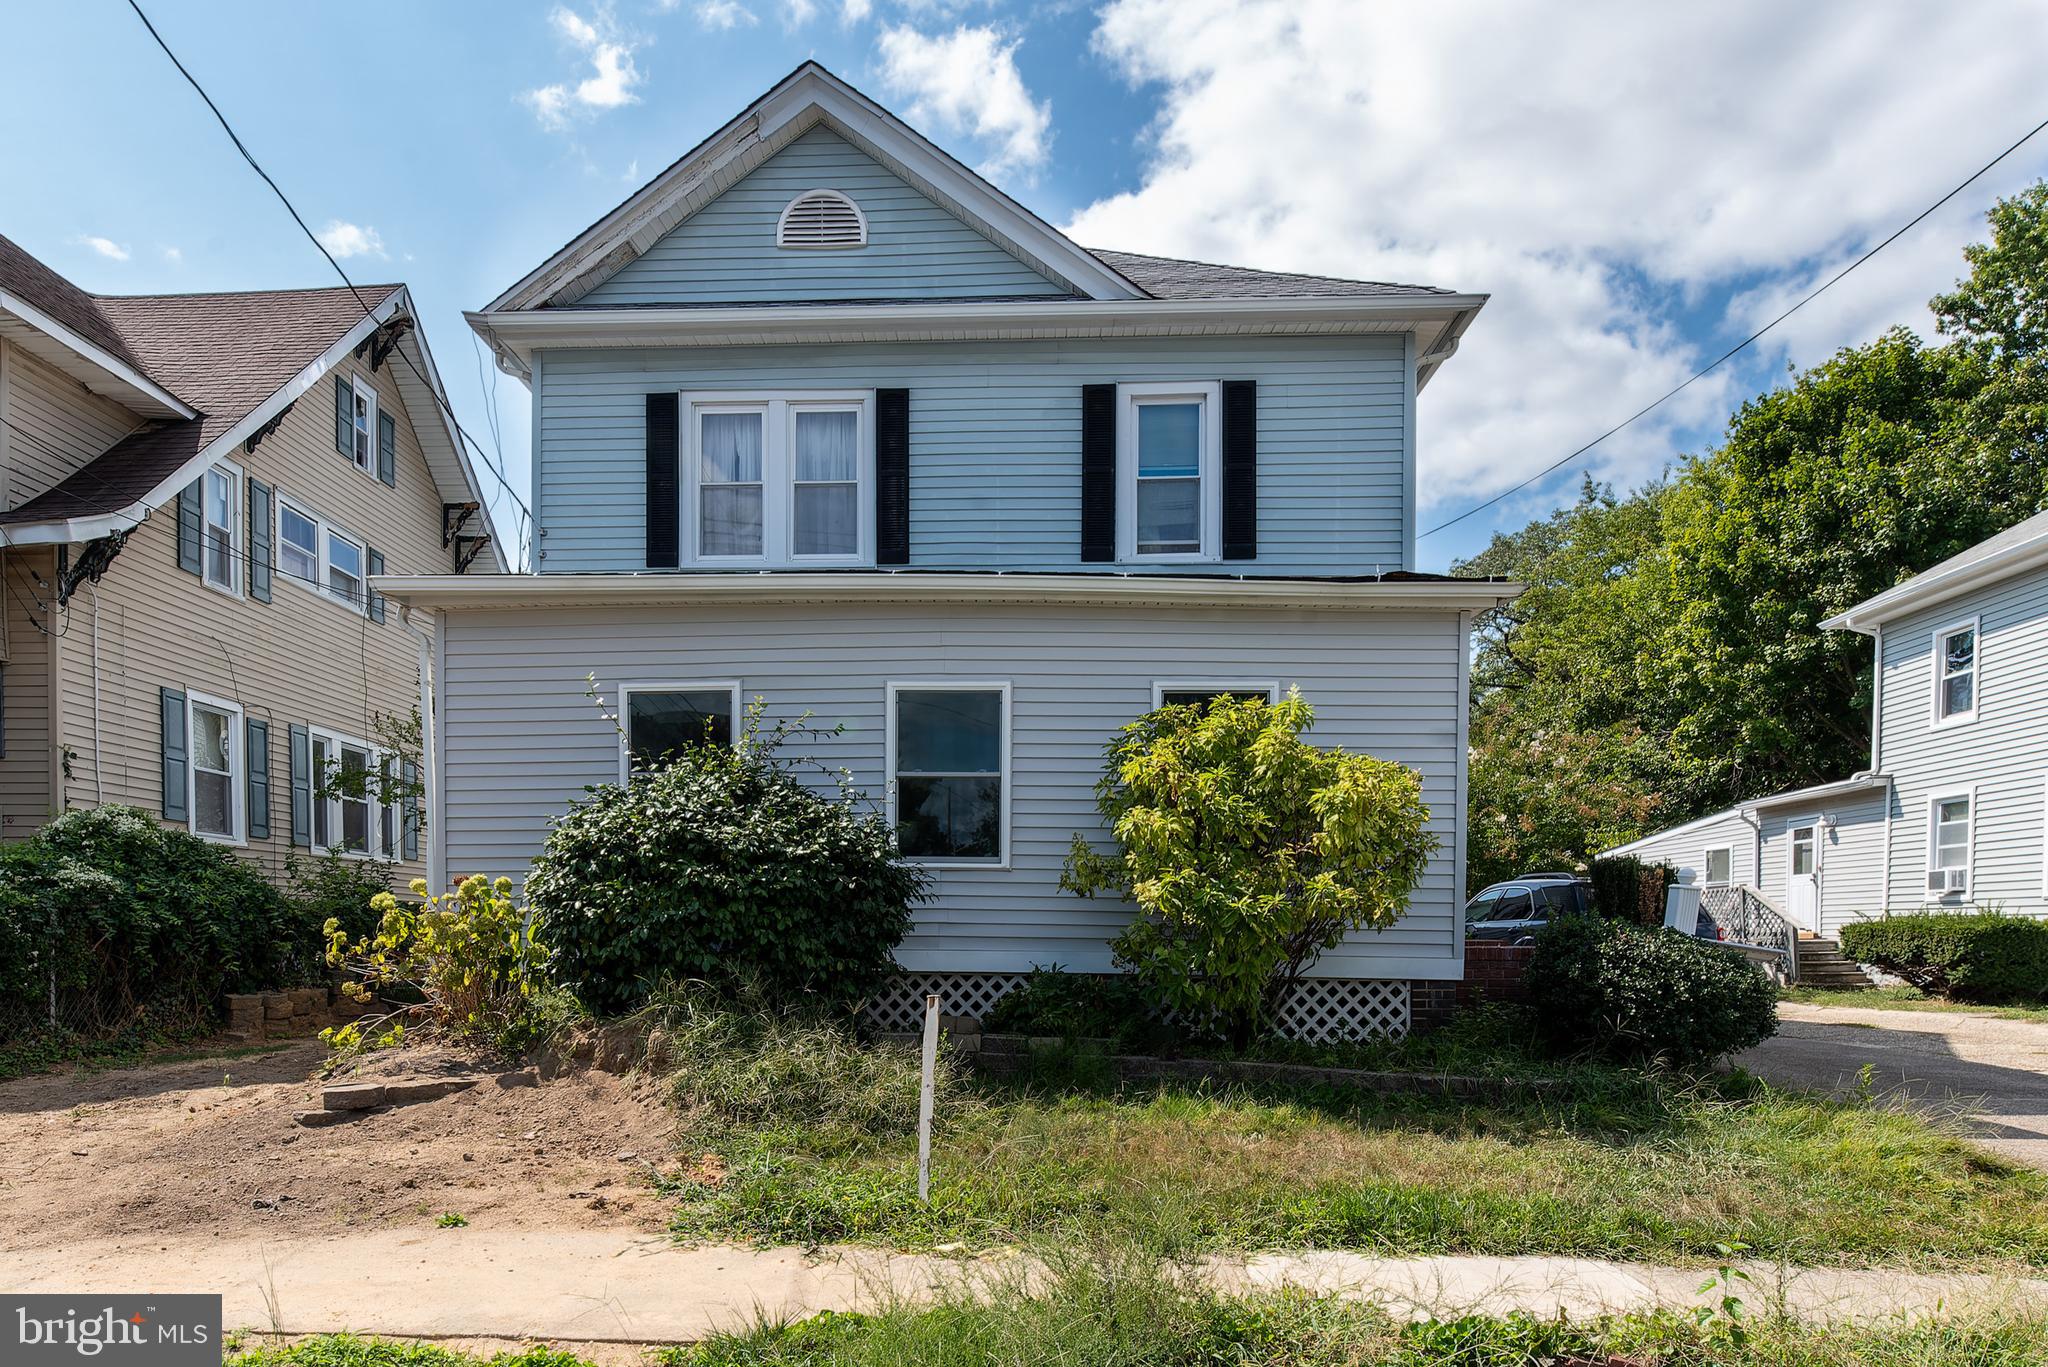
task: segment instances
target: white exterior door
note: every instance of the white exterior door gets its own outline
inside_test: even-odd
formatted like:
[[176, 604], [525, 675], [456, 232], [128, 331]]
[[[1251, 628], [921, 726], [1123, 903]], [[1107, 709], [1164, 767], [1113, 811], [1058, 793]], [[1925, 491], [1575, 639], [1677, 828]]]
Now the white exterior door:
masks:
[[1817, 821], [1793, 825], [1789, 830], [1787, 913], [1796, 924], [1815, 932], [1819, 931], [1821, 848]]

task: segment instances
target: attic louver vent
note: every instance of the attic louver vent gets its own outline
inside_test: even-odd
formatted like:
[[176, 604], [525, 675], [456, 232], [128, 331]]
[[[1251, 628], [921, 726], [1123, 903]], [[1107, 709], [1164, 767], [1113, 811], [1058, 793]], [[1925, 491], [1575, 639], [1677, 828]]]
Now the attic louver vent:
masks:
[[786, 206], [779, 220], [777, 242], [779, 247], [806, 249], [844, 249], [865, 246], [867, 239], [867, 226], [861, 210], [850, 199], [836, 191], [819, 189], [800, 194]]

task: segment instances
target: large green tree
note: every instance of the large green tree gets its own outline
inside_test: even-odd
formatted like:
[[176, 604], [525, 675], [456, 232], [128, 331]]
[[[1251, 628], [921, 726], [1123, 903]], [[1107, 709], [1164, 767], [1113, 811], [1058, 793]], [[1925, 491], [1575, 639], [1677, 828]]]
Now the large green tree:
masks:
[[2038, 186], [1991, 212], [1991, 241], [1969, 248], [1970, 276], [1932, 304], [1945, 343], [1930, 346], [1903, 328], [1837, 355], [1741, 406], [1716, 449], [1679, 461], [1670, 475], [1623, 499], [1588, 482], [1575, 505], [1494, 542], [1460, 570], [1513, 576], [1532, 585], [1523, 600], [1481, 622], [1473, 671], [1471, 876], [1474, 885], [1530, 866], [1577, 863], [1619, 840], [1753, 796], [1845, 776], [1868, 763], [1871, 647], [1863, 637], [1819, 630], [1819, 622], [2048, 505], [2048, 187]]

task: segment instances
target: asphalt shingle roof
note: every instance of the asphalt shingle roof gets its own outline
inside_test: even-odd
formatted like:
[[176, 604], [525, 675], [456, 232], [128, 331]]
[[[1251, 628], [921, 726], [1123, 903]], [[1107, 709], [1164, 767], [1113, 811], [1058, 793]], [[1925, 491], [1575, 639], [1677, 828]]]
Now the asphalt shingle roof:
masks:
[[1350, 280], [1324, 276], [1271, 271], [1091, 248], [1090, 253], [1158, 299], [1206, 300], [1248, 298], [1366, 297], [1410, 296], [1422, 297], [1454, 293], [1437, 287], [1398, 283]]
[[0, 286], [118, 356], [201, 414], [129, 435], [57, 485], [0, 516], [0, 522], [23, 523], [88, 516], [129, 507], [264, 402], [400, 286], [387, 285], [176, 295], [112, 296], [87, 294], [0, 236]]

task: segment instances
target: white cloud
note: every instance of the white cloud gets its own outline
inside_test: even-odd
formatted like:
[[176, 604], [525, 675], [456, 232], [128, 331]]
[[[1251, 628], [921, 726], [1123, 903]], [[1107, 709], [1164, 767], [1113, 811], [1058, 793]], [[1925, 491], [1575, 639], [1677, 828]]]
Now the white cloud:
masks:
[[129, 260], [131, 254], [128, 247], [103, 236], [87, 235], [77, 239], [81, 244], [87, 246], [103, 257], [111, 260], [123, 262]]
[[182, 248], [174, 245], [160, 246], [160, 254], [165, 262], [172, 264], [181, 264], [183, 260]]
[[[2048, 42], [2048, 8], [2012, 0], [1948, 12], [1832, 1], [1796, 6], [1753, 0], [1694, 9], [1629, 4], [1365, 6], [1346, 0], [1112, 0], [1101, 13], [1096, 45], [1132, 82], [1159, 90], [1139, 186], [1081, 209], [1069, 228], [1085, 244], [1378, 280], [1414, 280], [1493, 294], [1459, 352], [1424, 394], [1420, 439], [1423, 527], [1516, 482], [1652, 400], [1935, 199], [2038, 117], [2039, 53]], [[1631, 482], [1715, 430], [1761, 369], [1809, 363], [1898, 321], [1925, 327], [1924, 299], [1962, 273], [1960, 245], [1981, 232], [1982, 209], [2048, 168], [2047, 146], [2015, 158], [1769, 337], [1747, 375], [1718, 372], [1572, 467]], [[1532, 511], [1528, 495], [1507, 507], [1514, 518]], [[1694, 336], [1664, 321], [1685, 314]]]
[[841, 24], [849, 26], [863, 21], [869, 17], [872, 12], [872, 0], [841, 0]]
[[339, 259], [369, 255], [384, 257], [386, 253], [380, 236], [375, 228], [335, 219], [316, 235], [317, 240], [330, 254]]
[[752, 26], [758, 23], [758, 18], [754, 13], [736, 0], [700, 0], [694, 10], [701, 27], [711, 31], [727, 31], [740, 26]]
[[631, 161], [621, 176], [621, 181], [629, 185], [638, 183], [640, 178], [637, 158]]
[[816, 14], [816, 0], [782, 0], [783, 25], [787, 30], [794, 30], [808, 23]]
[[929, 123], [945, 134], [969, 134], [990, 152], [978, 169], [992, 177], [1007, 172], [1031, 173], [1044, 163], [1049, 149], [1051, 114], [1049, 102], [1034, 101], [1015, 63], [1016, 41], [1006, 42], [992, 26], [959, 26], [945, 36], [927, 36], [906, 25], [885, 30], [880, 39], [884, 84], [893, 95], [911, 99], [906, 112], [911, 121]]
[[569, 127], [577, 118], [638, 102], [634, 89], [642, 79], [632, 57], [639, 44], [619, 34], [607, 9], [594, 10], [591, 19], [562, 6], [550, 13], [550, 21], [559, 36], [586, 56], [592, 72], [579, 81], [554, 83], [524, 92], [520, 98], [532, 109], [541, 125], [552, 132]]

